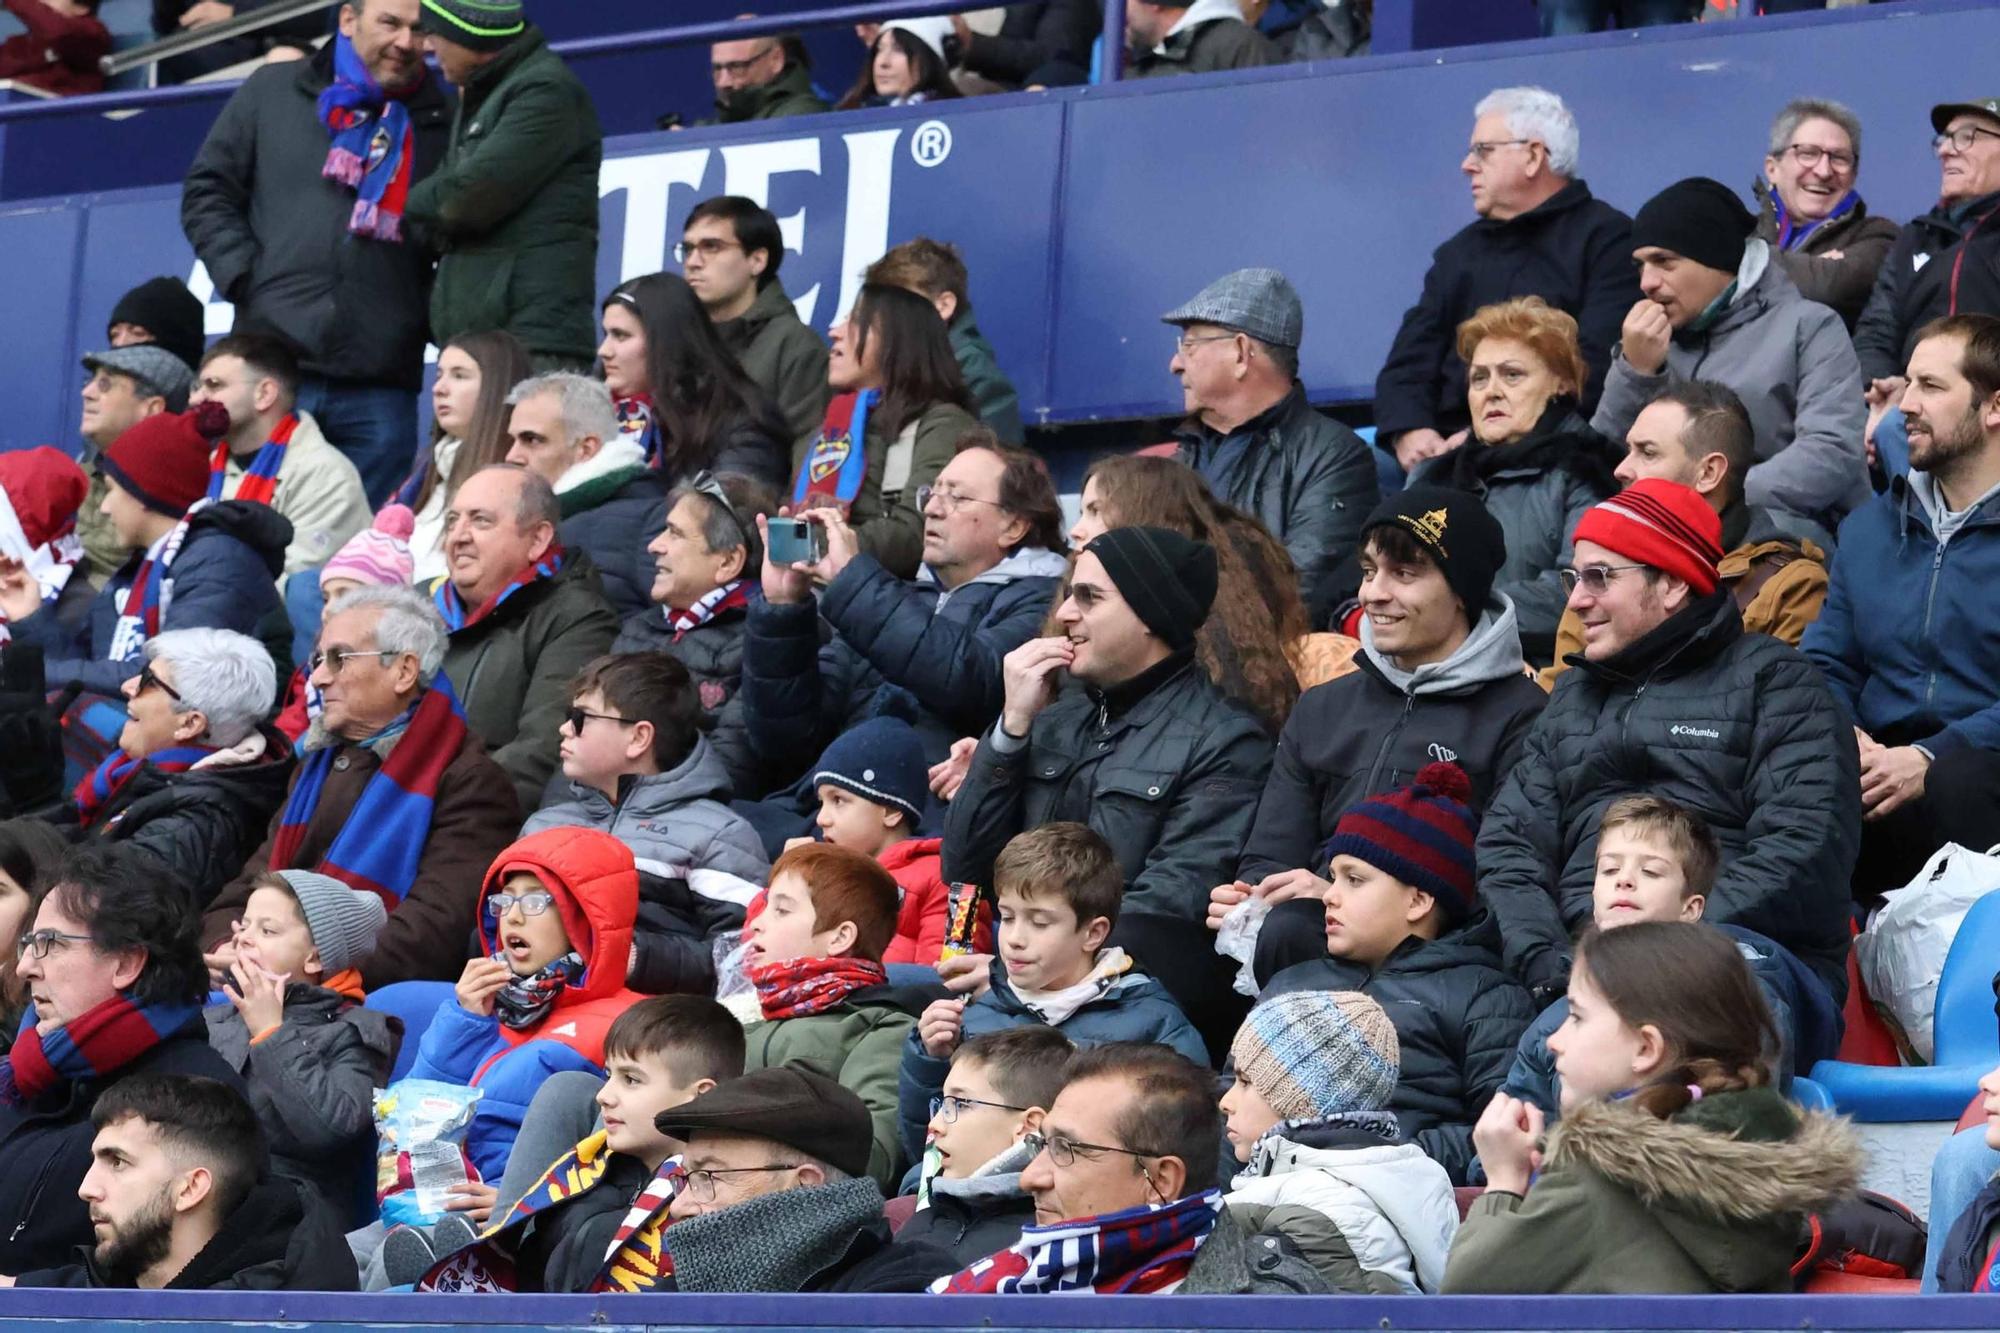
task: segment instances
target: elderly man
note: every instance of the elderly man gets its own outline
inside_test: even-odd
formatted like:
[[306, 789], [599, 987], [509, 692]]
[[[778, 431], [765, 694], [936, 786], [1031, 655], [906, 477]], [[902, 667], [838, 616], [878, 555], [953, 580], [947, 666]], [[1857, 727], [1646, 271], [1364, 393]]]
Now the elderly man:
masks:
[[1198, 471], [1216, 496], [1254, 516], [1285, 545], [1298, 574], [1304, 599], [1316, 618], [1330, 612], [1340, 596], [1333, 585], [1335, 570], [1353, 555], [1363, 521], [1375, 505], [1379, 490], [1372, 454], [1353, 431], [1310, 408], [1297, 375], [1304, 316], [1299, 294], [1277, 269], [1245, 269], [1225, 275], [1161, 320], [1182, 330], [1169, 369], [1180, 381], [1188, 417], [1178, 428], [1178, 460]]
[[618, 618], [604, 597], [595, 567], [586, 553], [568, 550], [556, 539], [561, 513], [554, 491], [538, 473], [501, 463], [478, 471], [462, 483], [447, 509], [444, 545], [450, 574], [435, 590], [433, 602], [451, 634], [442, 665], [461, 695], [465, 719], [514, 782], [522, 811], [535, 810], [558, 761], [559, 729], [571, 705], [570, 683], [585, 664], [607, 651], [617, 632]]
[[144, 343], [122, 344], [115, 341], [109, 349], [83, 357], [82, 365], [89, 375], [81, 391], [81, 432], [84, 441], [83, 464], [91, 475], [91, 486], [78, 515], [78, 529], [89, 563], [90, 579], [99, 583], [123, 563], [128, 553], [100, 508], [109, 482], [95, 464], [97, 457], [138, 421], [165, 412], [184, 412], [193, 378], [192, 366], [164, 347]]
[[1756, 221], [1729, 188], [1708, 178], [1688, 178], [1649, 199], [1633, 220], [1632, 239], [1643, 295], [1627, 315], [1592, 428], [1613, 439], [1624, 439], [1643, 406], [1669, 384], [1698, 376], [1733, 388], [1750, 413], [1758, 462], [1743, 476], [1746, 500], [1817, 526], [1822, 538], [1870, 494], [1862, 441], [1865, 418], [1862, 383], [1852, 344], [1836, 312], [1803, 298], [1766, 243], [1752, 236]]
[[1571, 933], [1590, 919], [1599, 818], [1620, 797], [1643, 793], [1665, 796], [1703, 814], [1718, 838], [1724, 862], [1708, 900], [1707, 919], [1756, 930], [1792, 950], [1818, 977], [1836, 1006], [1844, 995], [1850, 907], [1847, 886], [1860, 834], [1855, 738], [1818, 673], [1797, 651], [1765, 635], [1745, 634], [1735, 600], [1719, 582], [1722, 524], [1712, 505], [1688, 486], [1645, 478], [1587, 512], [1575, 530], [1574, 567], [1563, 574], [1583, 630], [1582, 661], [1562, 677], [1515, 766], [1488, 808], [1476, 842], [1481, 895], [1500, 920], [1506, 964], [1543, 1006], [1560, 997], [1569, 982]]
[[1281, 49], [1247, 21], [1239, 0], [1126, 0], [1126, 38], [1132, 58], [1129, 78], [1145, 78], [1249, 68], [1281, 63], [1286, 59]]
[[423, 595], [404, 587], [365, 587], [334, 600], [324, 620], [308, 678], [323, 700], [320, 714], [300, 744], [301, 767], [264, 843], [202, 917], [210, 966], [225, 975], [234, 954], [228, 943], [258, 876], [268, 871], [310, 869], [382, 895], [390, 916], [361, 972], [367, 990], [409, 979], [455, 980], [462, 971], [480, 883], [493, 858], [513, 840], [521, 820], [513, 786], [469, 727], [441, 670], [446, 650], [446, 630]]
[[559, 499], [562, 517], [556, 537], [565, 548], [586, 553], [600, 573], [605, 597], [622, 619], [646, 609], [655, 569], [645, 549], [664, 527], [666, 478], [647, 463], [640, 444], [620, 434], [612, 396], [602, 381], [569, 372], [551, 372], [521, 382], [509, 393], [511, 445], [505, 461], [531, 470], [550, 484]]
[[718, 119], [723, 125], [828, 111], [830, 105], [814, 90], [803, 46], [793, 36], [765, 36], [717, 43], [711, 46], [711, 69]]
[[1899, 228], [1888, 219], [1871, 216], [1857, 189], [1862, 127], [1853, 112], [1838, 102], [1802, 97], [1787, 104], [1772, 124], [1763, 177], [1755, 186], [1762, 205], [1756, 235], [1773, 247], [1773, 255], [1807, 299], [1835, 309], [1851, 331], [1860, 315]]
[[1391, 448], [1402, 472], [1463, 442], [1469, 423], [1464, 365], [1454, 351], [1457, 326], [1480, 308], [1515, 297], [1535, 295], [1575, 317], [1591, 378], [1581, 397], [1586, 412], [1597, 399], [1621, 318], [1638, 294], [1630, 260], [1630, 220], [1594, 196], [1578, 175], [1580, 147], [1576, 120], [1558, 96], [1539, 87], [1498, 89], [1477, 104], [1471, 142], [1461, 164], [1478, 218], [1437, 248], [1417, 303], [1406, 313], [1376, 384], [1377, 443]]

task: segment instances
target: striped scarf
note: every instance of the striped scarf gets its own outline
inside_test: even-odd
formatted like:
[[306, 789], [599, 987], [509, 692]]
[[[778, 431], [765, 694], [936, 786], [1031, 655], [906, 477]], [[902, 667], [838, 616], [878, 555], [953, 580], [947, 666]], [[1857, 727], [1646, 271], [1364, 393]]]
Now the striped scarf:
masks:
[[1185, 1280], [1198, 1250], [1212, 1232], [1223, 1208], [1221, 1191], [1213, 1188], [1165, 1205], [1143, 1205], [1115, 1213], [1024, 1228], [1015, 1245], [931, 1284], [929, 1290], [936, 1294], [1090, 1292], [1101, 1294], [1170, 1293]]
[[31, 1003], [8, 1057], [0, 1063], [0, 1103], [20, 1107], [55, 1089], [80, 1080], [100, 1079], [138, 1059], [199, 1015], [200, 1005], [167, 1001], [144, 1005], [122, 991], [44, 1036], [37, 1031], [38, 1016]]
[[115, 751], [79, 783], [72, 794], [83, 826], [87, 828], [94, 822], [96, 815], [125, 784], [148, 765], [161, 772], [174, 773], [187, 771], [216, 752], [216, 747], [195, 745], [166, 748], [141, 758], [133, 758], [120, 751]]
[[592, 1293], [609, 1292], [636, 1294], [664, 1289], [674, 1274], [673, 1260], [663, 1243], [669, 1208], [684, 1179], [682, 1158], [678, 1155], [668, 1158], [633, 1201], [609, 1245], [604, 1264], [588, 1289]]
[[866, 474], [866, 425], [870, 410], [880, 396], [876, 389], [838, 394], [829, 403], [819, 437], [808, 452], [795, 480], [791, 500], [794, 514], [804, 507], [837, 507], [848, 513], [857, 497]]
[[880, 962], [843, 956], [824, 958], [805, 957], [746, 969], [759, 998], [762, 1015], [767, 1021], [815, 1015], [834, 1008], [856, 991], [886, 983], [886, 970]]
[[[273, 503], [278, 476], [284, 464], [289, 444], [301, 420], [296, 413], [289, 413], [281, 420], [244, 473], [233, 499], [269, 506]], [[226, 439], [217, 441], [210, 463], [210, 476], [207, 498], [213, 502], [223, 499], [231, 456], [228, 443]]]
[[418, 703], [405, 715], [407, 730], [369, 781], [317, 867], [295, 864], [340, 745], [329, 744], [308, 754], [300, 767], [273, 839], [268, 869], [316, 869], [357, 889], [377, 893], [392, 912], [412, 887], [428, 840], [439, 782], [464, 742], [468, 726], [446, 676], [441, 671]]
[[391, 243], [402, 240], [401, 223], [410, 187], [415, 156], [413, 123], [402, 100], [422, 86], [423, 70], [408, 88], [392, 94], [378, 85], [346, 35], [334, 36], [334, 78], [317, 99], [318, 117], [331, 134], [331, 146], [321, 174], [355, 191], [358, 196], [348, 222], [349, 233]]
[[456, 588], [448, 578], [440, 581], [433, 595], [434, 602], [449, 630], [454, 633], [477, 624], [490, 615], [510, 597], [523, 588], [555, 576], [563, 566], [565, 554], [560, 546], [552, 544], [541, 560], [521, 570], [503, 587], [485, 602], [468, 613]]
[[663, 613], [676, 642], [687, 633], [706, 624], [725, 612], [747, 606], [749, 594], [749, 582], [745, 579], [738, 579], [711, 590], [686, 610], [663, 606]]
[[191, 505], [182, 521], [150, 548], [128, 587], [114, 631], [107, 660], [122, 662], [133, 658], [147, 641], [159, 633], [171, 602], [171, 567], [186, 540], [193, 517], [212, 501], [202, 498]]

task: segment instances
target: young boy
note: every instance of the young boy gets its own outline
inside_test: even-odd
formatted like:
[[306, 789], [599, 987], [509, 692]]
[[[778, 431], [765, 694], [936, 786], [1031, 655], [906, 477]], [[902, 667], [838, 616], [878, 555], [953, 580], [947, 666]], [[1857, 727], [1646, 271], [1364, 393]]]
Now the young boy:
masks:
[[713, 993], [716, 986], [712, 939], [741, 927], [746, 909], [771, 868], [752, 826], [729, 808], [730, 778], [700, 730], [701, 706], [691, 677], [681, 661], [663, 652], [643, 652], [602, 656], [586, 666], [572, 684], [573, 705], [561, 732], [560, 757], [572, 799], [540, 809], [525, 822], [524, 834], [567, 825], [602, 830], [628, 844], [640, 870], [640, 907], [627, 981], [641, 993]]
[[376, 1149], [371, 1090], [386, 1083], [399, 1039], [387, 1015], [364, 1007], [358, 964], [370, 954], [387, 917], [382, 899], [317, 872], [290, 870], [258, 876], [233, 931], [234, 957], [226, 999], [205, 1011], [210, 1043], [244, 1078], [249, 1098], [269, 1141], [273, 1166], [280, 1174], [311, 1182], [351, 1229], [365, 1222], [362, 1208]]
[[1477, 899], [1473, 857], [1477, 818], [1467, 805], [1470, 781], [1456, 765], [1432, 764], [1419, 771], [1414, 785], [1367, 799], [1343, 814], [1328, 845], [1330, 885], [1323, 904], [1328, 956], [1288, 967], [1267, 982], [1262, 997], [1298, 990], [1358, 990], [1377, 1000], [1394, 1021], [1402, 1052], [1397, 1088], [1389, 1103], [1406, 1133], [1449, 1172], [1454, 1184], [1464, 1183], [1473, 1157], [1471, 1129], [1504, 1079], [1521, 1033], [1535, 1016], [1527, 993], [1501, 970], [1496, 924]]
[[1201, 1064], [1209, 1063], [1206, 1047], [1166, 988], [1140, 972], [1124, 949], [1104, 944], [1117, 920], [1124, 878], [1112, 849], [1100, 835], [1081, 823], [1055, 821], [1010, 839], [995, 861], [994, 876], [999, 915], [999, 954], [991, 962], [986, 989], [977, 999], [947, 998], [929, 1005], [904, 1048], [899, 1098], [903, 1143], [913, 1156], [920, 1152], [927, 1108], [944, 1083], [950, 1056], [964, 1038], [1028, 1024], [1053, 1025], [1078, 1047], [1114, 1042], [1161, 1042]]

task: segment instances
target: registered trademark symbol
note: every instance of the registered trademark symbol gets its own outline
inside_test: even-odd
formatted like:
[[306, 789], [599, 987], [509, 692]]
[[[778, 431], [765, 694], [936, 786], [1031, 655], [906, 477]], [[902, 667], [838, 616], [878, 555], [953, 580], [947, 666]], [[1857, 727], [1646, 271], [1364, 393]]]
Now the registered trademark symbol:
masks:
[[943, 121], [931, 120], [920, 125], [913, 134], [911, 142], [912, 157], [918, 165], [928, 168], [940, 165], [950, 154], [952, 147], [952, 136], [949, 128]]

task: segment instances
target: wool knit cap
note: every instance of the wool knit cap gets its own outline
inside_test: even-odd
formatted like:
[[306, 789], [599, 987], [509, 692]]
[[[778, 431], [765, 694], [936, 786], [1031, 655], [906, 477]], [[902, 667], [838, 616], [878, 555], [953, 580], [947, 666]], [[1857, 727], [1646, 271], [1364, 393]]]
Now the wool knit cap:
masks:
[[1238, 1031], [1230, 1051], [1234, 1067], [1284, 1120], [1319, 1119], [1347, 1112], [1382, 1110], [1388, 1106], [1399, 1080], [1399, 1043], [1394, 1025], [1377, 1001], [1357, 991], [1300, 991], [1280, 994], [1256, 1005]]
[[497, 52], [509, 46], [525, 32], [527, 26], [524, 5], [518, 0], [422, 0], [419, 25], [423, 31], [475, 52]]
[[136, 344], [88, 354], [82, 358], [82, 367], [91, 373], [101, 368], [132, 378], [144, 394], [161, 396], [165, 400], [169, 411], [184, 412], [195, 374], [190, 365], [162, 346], [151, 344]]
[[1478, 819], [1467, 803], [1471, 794], [1470, 780], [1458, 764], [1432, 763], [1419, 770], [1415, 784], [1369, 798], [1349, 810], [1340, 820], [1320, 859], [1323, 864], [1340, 855], [1349, 855], [1407, 884], [1431, 894], [1454, 921], [1470, 912], [1476, 897], [1474, 844]]
[[901, 811], [907, 816], [905, 831], [914, 831], [929, 797], [928, 767], [920, 738], [913, 727], [901, 718], [882, 716], [863, 721], [836, 738], [823, 753], [812, 779], [814, 787], [824, 784], [837, 786], [871, 802]]
[[1244, 333], [1269, 346], [1298, 349], [1303, 337], [1303, 304], [1295, 288], [1281, 272], [1267, 267], [1236, 270], [1214, 281], [1191, 300], [1162, 316], [1162, 322], [1183, 327], [1195, 323], [1212, 324]]
[[160, 413], [134, 424], [100, 455], [99, 465], [106, 475], [147, 508], [177, 520], [190, 506], [207, 494], [214, 443], [228, 431], [228, 412], [218, 403], [208, 402], [187, 413]]
[[410, 585], [414, 576], [414, 562], [408, 541], [414, 529], [414, 514], [406, 505], [388, 504], [378, 513], [372, 526], [356, 534], [321, 569], [319, 579], [322, 589], [331, 579], [351, 579], [365, 585], [397, 586]]
[[1218, 571], [1215, 553], [1209, 545], [1189, 539], [1168, 529], [1128, 525], [1103, 532], [1083, 549], [1101, 562], [1116, 588], [1145, 626], [1174, 649], [1190, 647], [1210, 611], [1217, 588]]
[[1464, 603], [1468, 619], [1476, 623], [1487, 604], [1496, 577], [1507, 557], [1504, 529], [1480, 500], [1468, 492], [1431, 485], [1415, 485], [1384, 499], [1365, 521], [1361, 534], [1364, 548], [1371, 530], [1386, 526], [1401, 529], [1436, 563], [1454, 594]]
[[198, 366], [206, 346], [205, 307], [178, 278], [162, 276], [151, 279], [129, 291], [118, 301], [107, 322], [107, 340], [111, 327], [121, 323], [134, 325], [145, 330], [156, 344], [190, 367]]
[[1617, 554], [1682, 579], [1702, 597], [1713, 592], [1719, 582], [1718, 564], [1723, 555], [1721, 521], [1716, 512], [1696, 490], [1672, 481], [1648, 477], [1586, 511], [1576, 526], [1573, 542], [1590, 541]]
[[1729, 187], [1710, 178], [1696, 177], [1675, 182], [1645, 203], [1633, 219], [1631, 238], [1634, 250], [1655, 246], [1720, 271], [1735, 274], [1741, 265], [1747, 244], [1756, 226], [1756, 218]]
[[331, 976], [359, 965], [375, 951], [377, 938], [388, 918], [383, 900], [376, 894], [355, 889], [333, 877], [313, 871], [287, 870], [276, 872], [291, 889], [300, 906], [314, 946], [318, 949], [325, 975]]
[[949, 65], [950, 59], [947, 53], [947, 44], [953, 36], [953, 29], [949, 19], [942, 16], [934, 17], [890, 20], [882, 25], [883, 30], [898, 29], [907, 33], [932, 51], [942, 63]]
[[874, 1132], [870, 1110], [858, 1095], [828, 1076], [801, 1063], [763, 1068], [723, 1082], [687, 1102], [657, 1114], [655, 1124], [659, 1133], [685, 1141], [694, 1133], [708, 1131], [770, 1140], [857, 1177], [867, 1176]]

